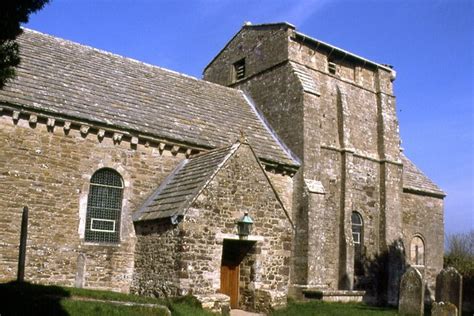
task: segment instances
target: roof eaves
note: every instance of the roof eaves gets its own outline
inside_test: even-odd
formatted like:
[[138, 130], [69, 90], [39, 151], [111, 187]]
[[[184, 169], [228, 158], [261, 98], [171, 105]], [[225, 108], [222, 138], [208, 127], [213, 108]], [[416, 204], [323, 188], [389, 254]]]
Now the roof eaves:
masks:
[[403, 192], [415, 194], [419, 195], [432, 196], [430, 197], [443, 198], [447, 196], [447, 194], [443, 191], [436, 191], [427, 189], [423, 189], [415, 187], [407, 186], [403, 186]]
[[318, 46], [322, 46], [338, 52], [344, 55], [349, 56], [362, 62], [369, 65], [373, 66], [377, 68], [381, 68], [390, 72], [394, 71], [393, 70], [393, 69], [385, 65], [372, 61], [360, 56], [330, 44], [314, 38], [297, 31], [295, 31], [295, 36], [297, 39], [301, 39], [304, 43], [304, 41], [308, 41]]
[[183, 146], [200, 150], [209, 150], [215, 148], [208, 145], [196, 142], [185, 141], [165, 135], [153, 134], [141, 131], [142, 130], [132, 127], [126, 126], [123, 124], [118, 124], [108, 121], [101, 121], [93, 118], [78, 114], [70, 114], [49, 109], [38, 108], [22, 104], [11, 103], [11, 102], [0, 100], [0, 104], [4, 110], [7, 109], [11, 111], [19, 110], [22, 114], [37, 114], [42, 116], [55, 118], [56, 120], [63, 121], [68, 121], [80, 125], [84, 123], [98, 128], [103, 128], [109, 131], [119, 131], [125, 135], [129, 136], [133, 135], [137, 135], [141, 138], [158, 142], [163, 142], [167, 144], [175, 144], [179, 146]]
[[296, 29], [295, 25], [292, 24], [286, 21], [281, 21], [283, 22], [264, 23], [258, 24], [252, 24], [249, 22], [248, 24], [244, 24], [243, 28], [251, 28], [270, 27], [279, 27], [284, 26], [289, 28]]
[[[75, 121], [85, 122], [100, 127], [105, 126], [108, 130], [111, 126], [115, 129], [125, 131], [131, 135], [145, 138], [150, 137], [157, 140], [179, 144], [195, 148], [208, 149], [215, 148], [214, 144], [210, 143], [196, 142], [193, 140], [175, 138], [167, 133], [155, 133], [152, 131], [144, 131], [135, 126], [105, 120], [98, 120], [96, 117], [83, 115], [79, 113], [65, 112], [58, 112], [51, 108], [38, 107], [19, 103], [16, 103], [11, 106], [22, 108], [27, 111], [38, 112], [57, 117], [62, 117], [70, 119], [77, 118]], [[243, 94], [238, 90], [202, 80], [152, 65], [118, 55], [91, 47], [45, 34], [29, 29], [25, 29], [25, 33], [37, 34], [48, 39], [52, 44], [57, 43], [61, 46], [65, 45], [69, 45], [73, 48], [77, 48], [83, 51], [93, 51], [103, 55], [110, 56], [111, 58], [125, 60], [128, 62], [132, 62], [138, 66], [146, 67], [170, 73], [197, 81], [208, 86], [214, 86], [228, 91], [232, 91], [232, 95], [244, 102], [250, 103], [246, 97], [242, 98]], [[294, 167], [291, 162], [274, 157], [271, 154], [267, 157], [262, 157], [263, 161], [272, 163], [275, 162], [280, 165], [286, 166], [290, 166], [290, 169], [294, 169]], [[289, 157], [293, 156], [293, 160], [298, 162], [293, 165], [299, 165], [299, 160], [292, 155], [287, 156]], [[258, 114], [258, 118], [262, 121], [262, 115]], [[276, 141], [275, 133], [271, 133]], [[265, 125], [268, 131], [268, 122]], [[284, 144], [278, 140], [279, 145]], [[256, 110], [253, 105], [253, 110]], [[286, 146], [280, 146], [283, 148]]]

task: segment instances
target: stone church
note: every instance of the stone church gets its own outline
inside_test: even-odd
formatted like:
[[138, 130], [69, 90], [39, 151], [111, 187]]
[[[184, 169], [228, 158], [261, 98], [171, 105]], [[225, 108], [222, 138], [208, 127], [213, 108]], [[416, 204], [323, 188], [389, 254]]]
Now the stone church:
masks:
[[328, 300], [375, 300], [397, 304], [399, 277], [408, 266], [417, 266], [427, 282], [427, 299], [433, 294], [434, 276], [441, 270], [443, 261], [443, 192], [402, 153], [393, 87], [396, 74], [392, 67], [377, 63], [301, 33], [288, 23], [244, 25], [204, 70], [203, 80], [26, 29], [19, 39], [22, 62], [15, 77], [0, 93], [0, 282], [16, 279], [22, 207], [30, 209], [25, 278], [31, 282], [117, 291], [159, 296], [192, 294], [216, 310], [225, 304], [247, 310], [266, 311], [285, 304], [287, 297], [305, 298], [316, 296]]

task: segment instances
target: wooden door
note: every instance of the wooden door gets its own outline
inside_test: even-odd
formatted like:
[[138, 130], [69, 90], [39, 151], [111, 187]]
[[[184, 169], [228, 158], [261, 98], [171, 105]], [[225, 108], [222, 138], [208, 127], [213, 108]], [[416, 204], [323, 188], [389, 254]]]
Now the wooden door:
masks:
[[232, 309], [238, 308], [239, 292], [239, 265], [221, 265], [221, 285], [220, 292], [229, 296], [230, 298], [230, 304]]

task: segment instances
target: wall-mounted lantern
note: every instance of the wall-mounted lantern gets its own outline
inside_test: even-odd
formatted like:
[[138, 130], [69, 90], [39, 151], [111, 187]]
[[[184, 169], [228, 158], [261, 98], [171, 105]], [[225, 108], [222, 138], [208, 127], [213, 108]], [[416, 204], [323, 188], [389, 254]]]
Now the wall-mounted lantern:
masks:
[[248, 215], [248, 212], [245, 212], [244, 216], [237, 222], [238, 228], [238, 234], [240, 238], [246, 238], [250, 233], [253, 222], [252, 218]]

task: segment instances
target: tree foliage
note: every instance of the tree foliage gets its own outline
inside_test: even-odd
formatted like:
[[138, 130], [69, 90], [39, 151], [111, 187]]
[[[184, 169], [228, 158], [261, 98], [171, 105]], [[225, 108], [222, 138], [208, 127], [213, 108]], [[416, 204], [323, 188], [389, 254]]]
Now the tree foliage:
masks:
[[4, 86], [7, 80], [13, 78], [15, 74], [15, 67], [19, 65], [20, 61], [19, 52], [19, 45], [14, 41], [22, 32], [21, 23], [27, 23], [30, 14], [41, 9], [50, 0], [1, 0], [0, 3], [0, 90]]
[[444, 267], [454, 267], [463, 277], [463, 304], [464, 308], [471, 309], [474, 311], [474, 229], [469, 232], [460, 234], [447, 235], [447, 250], [444, 259]]
[[470, 230], [472, 231], [466, 233], [454, 234], [447, 236], [447, 251], [445, 257], [445, 265], [455, 267], [464, 277], [469, 276], [474, 278], [474, 230]]

